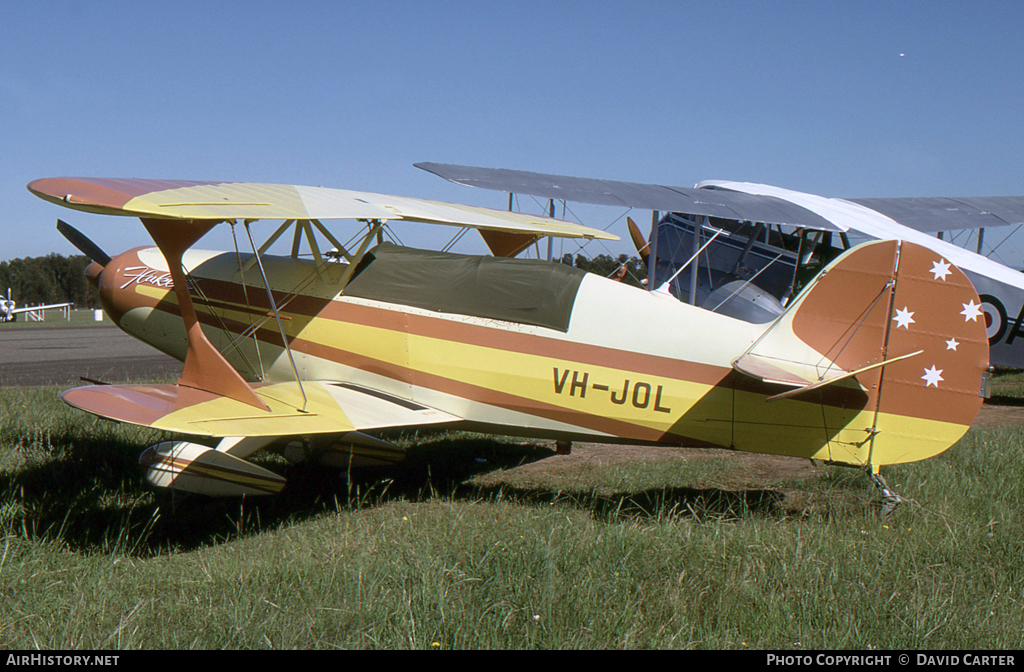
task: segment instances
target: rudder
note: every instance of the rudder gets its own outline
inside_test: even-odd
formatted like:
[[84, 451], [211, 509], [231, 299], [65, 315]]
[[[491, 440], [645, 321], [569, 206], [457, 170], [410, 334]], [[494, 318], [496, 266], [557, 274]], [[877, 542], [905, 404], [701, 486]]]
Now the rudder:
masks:
[[868, 409], [874, 408], [874, 416], [867, 447], [867, 464], [874, 470], [883, 465], [916, 461], [941, 453], [958, 440], [973, 422], [983, 402], [982, 389], [989, 366], [989, 349], [980, 298], [964, 273], [931, 249], [905, 241], [882, 241], [855, 249], [847, 260], [839, 260], [801, 299], [792, 320], [793, 333], [844, 369], [855, 370], [876, 361], [897, 360], [855, 376], [870, 396]]

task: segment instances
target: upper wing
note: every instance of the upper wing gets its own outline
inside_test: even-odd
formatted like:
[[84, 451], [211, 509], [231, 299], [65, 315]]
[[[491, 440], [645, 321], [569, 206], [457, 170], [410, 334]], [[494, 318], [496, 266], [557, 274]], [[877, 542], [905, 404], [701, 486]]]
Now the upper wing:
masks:
[[[812, 210], [788, 198], [795, 193], [780, 189], [775, 193], [749, 193], [761, 185], [714, 181], [702, 183], [698, 189], [554, 175], [512, 170], [418, 162], [415, 166], [457, 183], [481, 188], [602, 205], [612, 205], [793, 226], [823, 230], [848, 230], [846, 223], [836, 221], [819, 208]], [[935, 198], [872, 198], [843, 200], [867, 208], [909, 228], [928, 233], [1024, 223], [1024, 197], [997, 197]], [[818, 197], [820, 201], [839, 203], [843, 201]]]
[[954, 198], [932, 197], [928, 198], [885, 198], [843, 199], [871, 209], [884, 215], [905, 226], [927, 233], [965, 229], [986, 228], [1024, 223], [1024, 197], [970, 197]]
[[45, 200], [67, 207], [94, 213], [174, 220], [275, 219], [360, 219], [401, 220], [548, 236], [618, 240], [616, 235], [561, 220], [472, 206], [329, 188], [274, 184], [95, 178], [45, 178], [31, 182], [27, 189]]
[[71, 389], [62, 394], [62, 399], [73, 406], [105, 418], [174, 432], [215, 437], [242, 436], [282, 436], [339, 433], [392, 427], [413, 426], [457, 421], [461, 418], [374, 390], [353, 385], [306, 381], [303, 385], [307, 399], [305, 403], [296, 383], [254, 384], [253, 388], [257, 396], [268, 406], [268, 410], [261, 410], [243, 402], [210, 392], [179, 385], [95, 385]]

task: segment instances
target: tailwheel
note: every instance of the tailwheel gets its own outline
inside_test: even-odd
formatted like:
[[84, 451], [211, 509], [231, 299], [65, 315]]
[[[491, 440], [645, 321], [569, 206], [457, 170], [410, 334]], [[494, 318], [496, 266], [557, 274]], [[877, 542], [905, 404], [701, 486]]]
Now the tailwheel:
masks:
[[882, 517], [885, 518], [892, 514], [906, 500], [898, 495], [887, 483], [884, 478], [880, 473], [877, 466], [869, 465], [866, 470], [871, 481], [879, 491], [882, 497]]

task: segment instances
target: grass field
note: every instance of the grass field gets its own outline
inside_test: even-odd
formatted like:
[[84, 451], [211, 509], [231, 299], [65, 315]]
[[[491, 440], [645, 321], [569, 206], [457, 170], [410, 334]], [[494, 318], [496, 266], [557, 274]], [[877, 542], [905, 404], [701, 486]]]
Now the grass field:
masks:
[[990, 401], [997, 404], [1019, 406], [1024, 405], [1024, 372], [1013, 370], [1004, 370], [997, 373], [993, 380]]
[[411, 457], [399, 472], [343, 475], [328, 469], [306, 469], [267, 457], [260, 464], [288, 475], [289, 486], [281, 497], [247, 500], [159, 499], [144, 486], [136, 455], [162, 435], [92, 418], [64, 406], [53, 388], [0, 390], [0, 645], [9, 648], [640, 648], [1021, 648], [1024, 643], [1024, 507], [1021, 427], [975, 430], [940, 457], [886, 472], [898, 492], [914, 501], [886, 520], [879, 517], [877, 496], [859, 471], [819, 467], [794, 480], [751, 475], [726, 451], [670, 452], [668, 459], [541, 469], [553, 454], [547, 445], [460, 434], [407, 436]]

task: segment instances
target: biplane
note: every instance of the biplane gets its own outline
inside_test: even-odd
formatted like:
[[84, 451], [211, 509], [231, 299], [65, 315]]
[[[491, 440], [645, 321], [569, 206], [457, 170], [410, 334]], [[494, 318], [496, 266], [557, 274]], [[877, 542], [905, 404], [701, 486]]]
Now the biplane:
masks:
[[[753, 322], [768, 322], [777, 318], [806, 282], [843, 251], [864, 240], [901, 239], [928, 247], [963, 270], [980, 294], [993, 364], [1024, 369], [1024, 274], [982, 255], [985, 230], [1001, 227], [1004, 241], [1024, 223], [1024, 197], [828, 198], [767, 185], [710, 179], [689, 188], [436, 163], [419, 163], [415, 166], [461, 185], [560, 200], [654, 211], [651, 236], [645, 237], [631, 219], [629, 230], [642, 258], [657, 260], [648, 265], [649, 282], [684, 301]], [[945, 233], [975, 231], [976, 253], [943, 239]]]
[[[87, 212], [139, 217], [156, 244], [109, 257], [73, 228], [59, 222], [60, 231], [95, 261], [87, 270], [109, 315], [121, 329], [184, 362], [177, 384], [88, 385], [63, 392], [65, 403], [102, 417], [196, 437], [159, 443], [141, 453], [148, 480], [157, 486], [212, 495], [266, 494], [282, 491], [285, 479], [244, 459], [261, 448], [336, 465], [393, 463], [403, 458], [401, 449], [373, 434], [375, 430], [428, 425], [557, 440], [564, 447], [577, 440], [677, 446], [711, 446], [800, 457], [865, 469], [890, 509], [900, 500], [879, 473], [882, 466], [925, 459], [944, 451], [963, 435], [981, 406], [989, 368], [989, 351], [980, 299], [967, 277], [947, 258], [914, 242], [876, 241], [849, 249], [833, 260], [770, 322], [760, 324], [717, 313], [560, 264], [505, 256], [475, 256], [399, 247], [380, 239], [387, 222], [398, 220], [475, 228], [511, 249], [540, 237], [615, 238], [608, 233], [550, 218], [353, 191], [285, 185], [52, 177], [29, 183], [29, 191], [53, 203]], [[231, 227], [236, 249], [225, 252], [194, 250], [195, 243], [214, 226]], [[284, 220], [258, 248], [251, 232], [255, 220]], [[323, 221], [351, 219], [356, 233], [345, 244]], [[292, 229], [292, 255], [269, 255], [269, 246]], [[317, 233], [334, 247], [329, 255], [317, 244]], [[312, 258], [298, 254], [305, 241]]]

